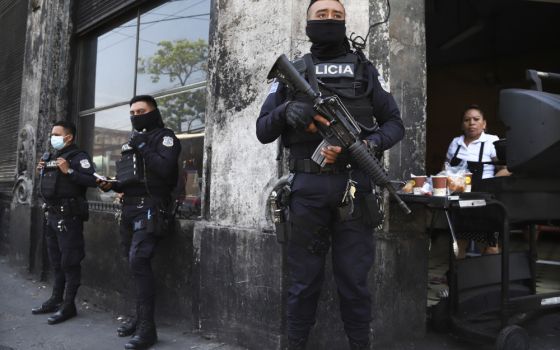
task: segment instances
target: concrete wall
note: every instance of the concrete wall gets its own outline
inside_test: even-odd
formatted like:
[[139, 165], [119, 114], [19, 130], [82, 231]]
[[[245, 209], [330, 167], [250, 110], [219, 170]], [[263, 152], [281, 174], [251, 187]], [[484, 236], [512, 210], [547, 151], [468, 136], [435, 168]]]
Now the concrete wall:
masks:
[[73, 31], [70, 16], [71, 0], [56, 0], [52, 1], [29, 1], [24, 68], [23, 72], [20, 114], [20, 129], [18, 137], [17, 180], [10, 212], [10, 220], [11, 224], [8, 235], [11, 261], [32, 271], [40, 273], [42, 241], [41, 236], [41, 214], [37, 204], [37, 185], [35, 168], [37, 159], [45, 151], [52, 121], [66, 116], [68, 100], [68, 86], [71, 63], [70, 40]]
[[[407, 179], [411, 173], [424, 173], [426, 142], [426, 53], [424, 17], [424, 3], [420, 1], [404, 0], [391, 2], [391, 14], [389, 25], [381, 25], [372, 35], [370, 45], [370, 57], [383, 76], [401, 111], [406, 131], [404, 140], [387, 152], [385, 160], [391, 177], [397, 179]], [[421, 336], [425, 333], [426, 292], [428, 259], [428, 238], [424, 235], [423, 208], [418, 206], [412, 208], [413, 214], [405, 217], [398, 208], [390, 206], [384, 230], [376, 233], [376, 259], [372, 274], [374, 296], [374, 319], [372, 326], [377, 344]], [[371, 0], [370, 7], [372, 22], [382, 21], [387, 13], [386, 0]]]

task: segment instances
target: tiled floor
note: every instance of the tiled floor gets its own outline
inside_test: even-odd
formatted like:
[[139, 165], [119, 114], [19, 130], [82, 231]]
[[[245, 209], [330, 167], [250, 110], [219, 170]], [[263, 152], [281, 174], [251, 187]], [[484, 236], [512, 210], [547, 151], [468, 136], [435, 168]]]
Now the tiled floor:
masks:
[[[445, 274], [448, 269], [448, 256], [449, 233], [439, 229], [432, 240], [429, 262], [428, 306], [435, 304], [439, 299], [438, 293], [443, 289], [447, 289], [445, 282]], [[537, 293], [555, 292], [560, 291], [560, 266], [556, 266], [537, 264]], [[537, 243], [538, 259], [542, 260], [555, 261], [560, 262], [560, 233], [550, 232], [543, 232]], [[521, 232], [512, 232], [511, 237], [511, 251], [519, 251], [528, 248], [528, 244]]]

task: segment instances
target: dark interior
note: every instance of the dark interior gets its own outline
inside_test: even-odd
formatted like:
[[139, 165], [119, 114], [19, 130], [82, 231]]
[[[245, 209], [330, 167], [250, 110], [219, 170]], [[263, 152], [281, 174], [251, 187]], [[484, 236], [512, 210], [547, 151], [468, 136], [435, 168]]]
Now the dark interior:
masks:
[[[483, 109], [487, 122], [487, 132], [505, 138], [505, 128], [498, 116], [500, 90], [508, 88], [529, 88], [530, 84], [525, 79], [526, 69], [560, 73], [560, 0], [426, 0], [426, 31], [428, 72], [427, 139], [426, 172], [431, 175], [441, 170], [449, 142], [461, 133], [460, 125], [462, 113], [467, 105], [476, 104]], [[560, 93], [560, 84], [552, 82], [543, 82], [543, 90]]]

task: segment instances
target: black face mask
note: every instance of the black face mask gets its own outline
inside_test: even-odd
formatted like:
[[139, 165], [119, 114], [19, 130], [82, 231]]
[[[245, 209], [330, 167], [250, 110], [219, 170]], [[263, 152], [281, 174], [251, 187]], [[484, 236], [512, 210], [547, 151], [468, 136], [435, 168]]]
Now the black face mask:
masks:
[[159, 109], [156, 109], [152, 111], [141, 115], [131, 116], [130, 117], [133, 128], [138, 131], [145, 131], [143, 130], [149, 131], [158, 127], [163, 127], [162, 118]]
[[312, 43], [311, 51], [313, 55], [319, 58], [332, 58], [344, 55], [350, 51], [350, 46], [348, 41], [346, 38], [346, 30], [345, 21], [335, 20], [328, 19], [330, 20], [308, 20], [307, 22], [306, 33]]

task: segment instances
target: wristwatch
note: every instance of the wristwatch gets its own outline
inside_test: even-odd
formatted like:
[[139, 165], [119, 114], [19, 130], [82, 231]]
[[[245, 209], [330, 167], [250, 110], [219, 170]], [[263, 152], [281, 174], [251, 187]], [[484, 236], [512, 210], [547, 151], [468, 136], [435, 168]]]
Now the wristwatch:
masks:
[[74, 172], [75, 171], [71, 168], [70, 167], [67, 171], [67, 175], [72, 175]]

